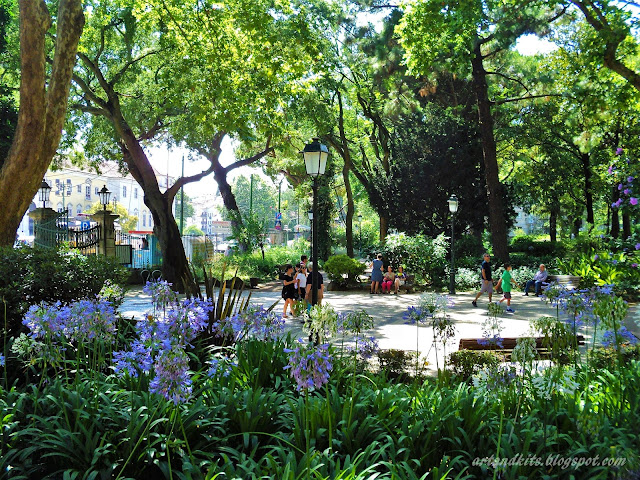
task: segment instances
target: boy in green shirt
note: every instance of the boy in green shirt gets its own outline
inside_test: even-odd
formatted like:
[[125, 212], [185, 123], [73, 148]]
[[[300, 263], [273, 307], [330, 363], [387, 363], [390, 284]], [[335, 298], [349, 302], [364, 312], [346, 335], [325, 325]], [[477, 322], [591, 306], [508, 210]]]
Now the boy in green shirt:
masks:
[[505, 299], [507, 302], [507, 306], [506, 311], [514, 314], [514, 310], [511, 307], [511, 293], [512, 283], [517, 285], [515, 281], [513, 281], [511, 274], [512, 266], [508, 262], [505, 266], [505, 270], [496, 287], [496, 288], [500, 288], [502, 284], [503, 296], [499, 303], [502, 303]]

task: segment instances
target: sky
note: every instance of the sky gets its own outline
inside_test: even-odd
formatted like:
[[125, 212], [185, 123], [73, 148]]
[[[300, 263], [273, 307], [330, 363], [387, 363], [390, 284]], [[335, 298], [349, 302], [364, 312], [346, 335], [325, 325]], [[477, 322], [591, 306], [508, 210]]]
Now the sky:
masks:
[[[204, 159], [198, 160], [189, 160], [189, 154], [187, 150], [177, 148], [169, 151], [163, 147], [157, 147], [147, 150], [152, 166], [159, 172], [170, 176], [176, 178], [181, 176], [182, 156], [185, 156], [185, 175], [191, 175], [199, 173], [209, 167], [209, 162]], [[537, 53], [547, 53], [556, 49], [555, 45], [534, 35], [525, 35], [518, 40], [515, 48], [523, 55], [533, 55]], [[185, 186], [185, 192], [190, 198], [202, 197], [215, 194], [218, 190], [212, 174], [203, 179]], [[243, 167], [232, 171], [228, 179], [230, 183], [239, 175], [249, 176], [253, 173], [259, 175], [269, 183], [274, 184], [259, 168]], [[234, 161], [232, 141], [227, 136], [222, 144], [222, 153], [220, 159], [223, 166], [228, 165]]]

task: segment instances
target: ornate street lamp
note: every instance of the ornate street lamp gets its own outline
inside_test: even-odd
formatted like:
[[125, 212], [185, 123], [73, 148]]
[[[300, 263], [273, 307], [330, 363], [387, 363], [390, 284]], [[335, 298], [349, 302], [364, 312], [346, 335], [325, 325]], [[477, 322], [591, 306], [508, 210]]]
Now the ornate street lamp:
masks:
[[454, 221], [455, 215], [458, 209], [459, 203], [457, 198], [454, 193], [448, 200], [448, 204], [449, 210], [451, 214], [451, 258], [450, 275], [450, 279], [449, 294], [455, 294], [455, 272], [454, 249]]
[[39, 202], [40, 200], [43, 204], [42, 209], [46, 208], [46, 204], [49, 200], [49, 199], [51, 188], [44, 178], [38, 190], [38, 194]]
[[305, 163], [306, 173], [313, 179], [313, 211], [310, 216], [310, 220], [312, 220], [312, 259], [313, 265], [311, 306], [317, 305], [318, 301], [317, 285], [318, 265], [317, 224], [317, 216], [312, 213], [318, 211], [318, 193], [317, 180], [320, 175], [324, 175], [328, 156], [328, 148], [320, 142], [319, 138], [314, 138], [310, 144], [307, 144], [302, 152]]
[[103, 207], [103, 209], [105, 212], [108, 204], [109, 204], [111, 192], [107, 189], [106, 185], [103, 185], [103, 188], [98, 192], [100, 201]]

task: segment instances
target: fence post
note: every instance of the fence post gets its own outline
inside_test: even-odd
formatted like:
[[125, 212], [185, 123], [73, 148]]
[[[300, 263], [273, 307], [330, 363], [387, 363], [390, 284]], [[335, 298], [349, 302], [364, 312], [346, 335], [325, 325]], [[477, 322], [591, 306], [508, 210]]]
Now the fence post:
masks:
[[115, 245], [115, 234], [114, 223], [117, 218], [119, 218], [119, 215], [114, 214], [109, 210], [102, 210], [104, 211], [99, 211], [91, 215], [91, 219], [97, 223], [100, 227], [100, 233], [101, 239], [97, 246], [97, 253], [105, 256], [114, 257], [116, 256]]

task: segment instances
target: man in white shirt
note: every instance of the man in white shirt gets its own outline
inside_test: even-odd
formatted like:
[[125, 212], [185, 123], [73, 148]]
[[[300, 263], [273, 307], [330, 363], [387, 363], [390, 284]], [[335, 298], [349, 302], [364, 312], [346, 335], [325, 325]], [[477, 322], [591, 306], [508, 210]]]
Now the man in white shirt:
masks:
[[539, 271], [535, 274], [533, 279], [526, 282], [525, 286], [524, 295], [528, 297], [528, 292], [531, 287], [535, 285], [535, 295], [540, 297], [541, 293], [542, 283], [545, 282], [548, 276], [548, 273], [544, 264], [539, 265]]

